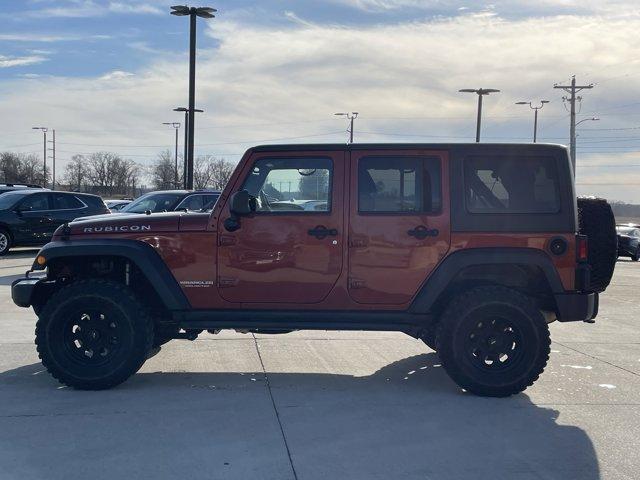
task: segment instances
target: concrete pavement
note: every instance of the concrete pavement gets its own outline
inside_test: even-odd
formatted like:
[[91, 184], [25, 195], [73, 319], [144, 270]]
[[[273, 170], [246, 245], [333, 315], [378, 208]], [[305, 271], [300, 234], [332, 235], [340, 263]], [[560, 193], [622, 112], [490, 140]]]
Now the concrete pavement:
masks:
[[523, 394], [506, 399], [484, 399], [462, 393], [441, 369], [437, 355], [420, 342], [397, 333], [303, 331], [285, 335], [244, 335], [230, 332], [202, 336], [195, 342], [173, 341], [147, 362], [140, 373], [118, 388], [102, 392], [81, 392], [62, 387], [39, 364], [33, 343], [34, 313], [14, 306], [9, 297], [9, 283], [28, 268], [35, 251], [21, 251], [0, 260], [0, 479], [136, 478], [247, 479], [640, 479], [640, 321], [636, 292], [640, 286], [640, 265], [620, 260], [613, 285], [601, 298], [601, 312], [596, 324], [553, 324], [551, 361], [540, 380]]

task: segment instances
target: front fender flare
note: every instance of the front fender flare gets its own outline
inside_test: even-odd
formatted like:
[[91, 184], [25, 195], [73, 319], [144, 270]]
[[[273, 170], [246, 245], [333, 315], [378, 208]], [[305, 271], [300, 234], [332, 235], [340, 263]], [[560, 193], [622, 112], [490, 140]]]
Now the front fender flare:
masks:
[[[47, 264], [58, 258], [71, 257], [106, 256], [122, 257], [128, 259], [141, 270], [158, 295], [166, 308], [170, 310], [185, 310], [190, 308], [189, 302], [172, 273], [155, 249], [148, 244], [137, 240], [115, 239], [92, 239], [90, 240], [70, 240], [54, 241], [47, 244], [39, 251], [38, 256], [44, 256]], [[43, 268], [34, 261], [33, 270], [39, 270]]]

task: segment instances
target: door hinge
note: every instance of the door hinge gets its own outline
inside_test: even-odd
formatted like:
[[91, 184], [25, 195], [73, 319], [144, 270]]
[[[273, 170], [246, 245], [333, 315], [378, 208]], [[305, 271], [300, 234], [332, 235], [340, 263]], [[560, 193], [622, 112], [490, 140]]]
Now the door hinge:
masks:
[[218, 287], [222, 288], [227, 287], [231, 287], [236, 286], [238, 282], [238, 278], [222, 277], [218, 277]]
[[234, 245], [238, 242], [237, 241], [235, 236], [224, 235], [220, 235], [219, 238], [218, 245], [221, 246], [230, 246]]
[[349, 288], [354, 289], [362, 288], [365, 287], [366, 283], [365, 281], [360, 279], [350, 278], [349, 281]]

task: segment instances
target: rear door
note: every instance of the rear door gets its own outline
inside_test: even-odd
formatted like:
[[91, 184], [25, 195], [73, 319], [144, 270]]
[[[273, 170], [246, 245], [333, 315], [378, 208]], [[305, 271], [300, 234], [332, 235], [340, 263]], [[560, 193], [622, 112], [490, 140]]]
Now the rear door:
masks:
[[349, 244], [349, 295], [356, 303], [402, 305], [410, 301], [427, 277], [448, 251], [450, 242], [448, 195], [448, 168], [446, 152], [416, 150], [360, 151], [351, 152]]
[[[344, 169], [344, 151], [316, 152], [274, 152], [256, 153], [247, 163], [234, 189], [236, 191], [244, 189], [257, 198], [258, 207], [255, 213], [240, 219], [241, 227], [232, 233], [225, 229], [224, 222], [229, 216], [229, 206], [225, 205], [218, 224], [219, 238], [218, 259], [219, 269], [218, 286], [221, 296], [229, 302], [311, 304], [320, 302], [331, 292], [343, 268], [343, 249], [345, 234], [343, 225]], [[313, 200], [324, 204], [323, 209], [308, 211], [301, 204]]]

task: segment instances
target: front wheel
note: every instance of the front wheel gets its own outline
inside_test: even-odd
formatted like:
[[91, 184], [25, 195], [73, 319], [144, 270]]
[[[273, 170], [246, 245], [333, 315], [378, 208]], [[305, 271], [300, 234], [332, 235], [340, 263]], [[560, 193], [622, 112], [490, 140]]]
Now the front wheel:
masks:
[[477, 395], [495, 397], [505, 397], [521, 392], [534, 383], [545, 368], [550, 352], [550, 339], [548, 326], [542, 313], [530, 298], [514, 290], [502, 287], [479, 287], [465, 293], [454, 299], [441, 318], [437, 339], [438, 350], [443, 366], [452, 379], [462, 388]]
[[36, 325], [36, 343], [38, 352], [43, 364], [52, 376], [65, 385], [84, 390], [97, 390], [111, 388], [121, 383], [138, 371], [146, 359], [151, 349], [154, 336], [154, 325], [144, 305], [140, 303], [130, 290], [123, 285], [114, 282], [99, 280], [83, 280], [64, 287], [51, 296], [43, 307]]
[[11, 247], [11, 237], [7, 230], [1, 229], [0, 230], [0, 256], [6, 255], [9, 251]]
[[631, 255], [631, 259], [634, 263], [635, 262], [639, 261], [640, 257], [640, 245], [636, 250], [634, 254]]

